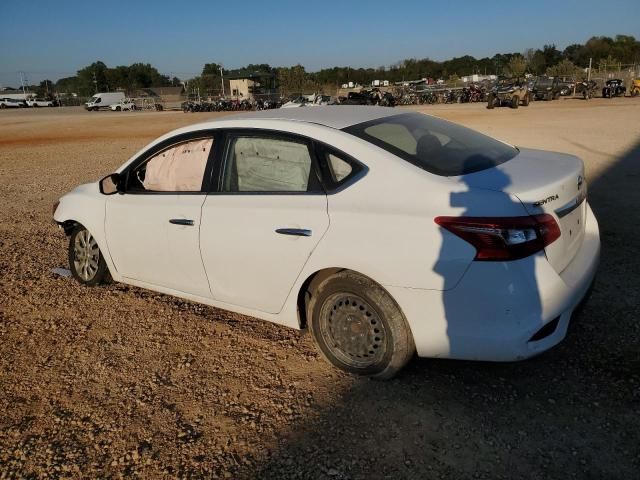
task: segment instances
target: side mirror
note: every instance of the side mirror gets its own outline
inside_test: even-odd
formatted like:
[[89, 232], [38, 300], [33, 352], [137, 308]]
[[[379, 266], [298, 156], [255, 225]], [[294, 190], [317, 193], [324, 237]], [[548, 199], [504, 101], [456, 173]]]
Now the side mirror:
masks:
[[120, 185], [121, 177], [119, 173], [113, 173], [103, 178], [99, 183], [99, 188], [101, 193], [105, 195], [111, 195], [122, 191]]

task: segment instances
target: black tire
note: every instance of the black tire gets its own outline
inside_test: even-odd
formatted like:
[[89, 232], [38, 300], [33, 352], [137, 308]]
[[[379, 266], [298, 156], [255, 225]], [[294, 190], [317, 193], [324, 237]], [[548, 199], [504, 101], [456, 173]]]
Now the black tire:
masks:
[[33, 106], [34, 108], [38, 108], [40, 106], [36, 103], [34, 103]]
[[516, 95], [514, 95], [511, 100], [511, 108], [516, 109], [519, 107], [519, 97]]
[[[69, 239], [68, 255], [69, 265], [72, 275], [79, 283], [89, 286], [94, 286], [103, 283], [107, 283], [112, 279], [102, 253], [94, 239], [88, 230], [83, 225], [79, 225], [74, 228]], [[95, 251], [95, 254], [88, 255], [88, 251]]]
[[6, 105], [3, 103], [4, 104], [0, 104], [0, 109], [6, 109]]
[[406, 319], [397, 304], [383, 288], [371, 280], [354, 272], [346, 270], [338, 273], [324, 280], [315, 287], [308, 305], [309, 326], [319, 351], [326, 360], [338, 368], [352, 374], [368, 376], [379, 379], [389, 379], [398, 373], [411, 359], [416, 351], [412, 335]]
[[523, 106], [527, 107], [528, 105], [529, 107], [530, 100], [530, 96], [529, 94], [525, 95], [525, 96], [523, 100]]
[[117, 106], [116, 109], [117, 112], [120, 112], [121, 111], [121, 107]]
[[488, 96], [487, 105], [487, 109], [494, 109], [495, 107], [495, 98], [493, 94], [491, 94]]

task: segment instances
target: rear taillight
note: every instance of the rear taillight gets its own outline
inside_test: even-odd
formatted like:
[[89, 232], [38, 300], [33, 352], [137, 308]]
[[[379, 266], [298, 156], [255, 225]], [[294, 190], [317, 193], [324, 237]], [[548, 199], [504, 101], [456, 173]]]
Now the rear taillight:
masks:
[[547, 214], [519, 217], [436, 217], [434, 222], [473, 245], [477, 251], [475, 260], [484, 261], [506, 261], [524, 258], [542, 250], [548, 245], [560, 237], [561, 233], [557, 223], [552, 215]]

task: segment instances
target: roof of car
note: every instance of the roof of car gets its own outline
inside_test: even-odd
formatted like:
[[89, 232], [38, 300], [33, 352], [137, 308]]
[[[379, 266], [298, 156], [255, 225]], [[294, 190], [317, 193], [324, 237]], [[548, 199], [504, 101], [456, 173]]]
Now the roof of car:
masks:
[[342, 129], [354, 125], [381, 118], [400, 114], [394, 108], [370, 106], [354, 106], [338, 105], [336, 106], [309, 106], [293, 108], [284, 108], [252, 112], [235, 115], [232, 117], [225, 117], [225, 119], [270, 119], [287, 120], [318, 124], [337, 129]]

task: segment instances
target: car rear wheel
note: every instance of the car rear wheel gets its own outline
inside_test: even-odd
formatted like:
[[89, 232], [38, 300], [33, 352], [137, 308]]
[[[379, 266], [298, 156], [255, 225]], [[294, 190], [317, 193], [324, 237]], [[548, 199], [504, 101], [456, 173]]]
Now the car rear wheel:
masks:
[[78, 225], [73, 231], [70, 237], [68, 254], [70, 269], [73, 276], [77, 281], [84, 285], [93, 286], [110, 280], [108, 268], [95, 239], [85, 227]]
[[384, 289], [369, 279], [350, 271], [343, 271], [322, 281], [314, 291], [308, 306], [310, 330], [323, 357], [335, 366], [349, 373], [368, 376], [380, 379], [392, 378], [414, 356], [415, 348], [413, 338], [405, 318], [396, 303]]

